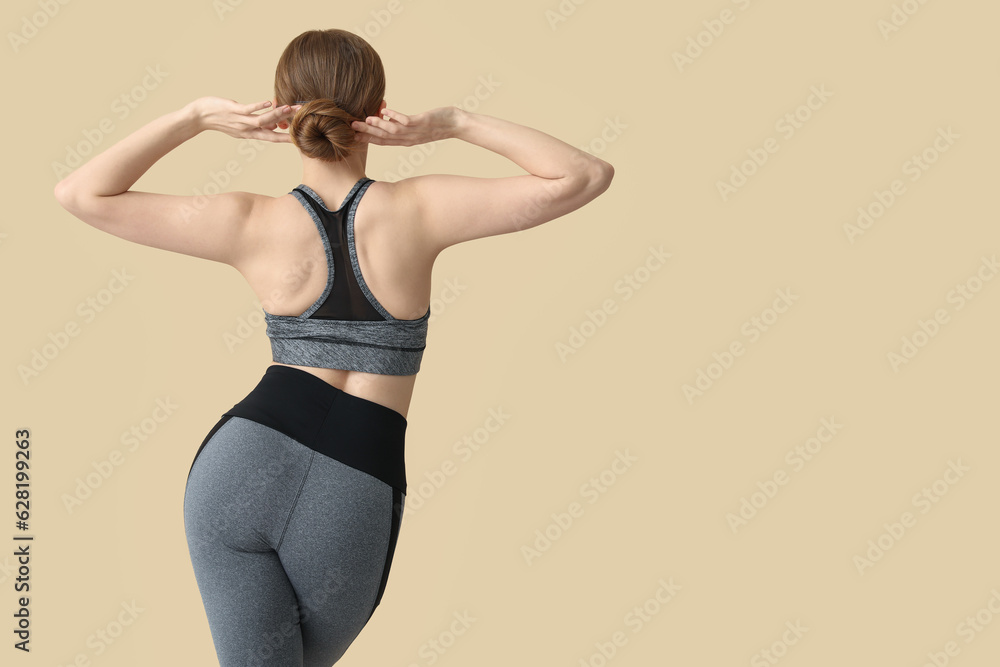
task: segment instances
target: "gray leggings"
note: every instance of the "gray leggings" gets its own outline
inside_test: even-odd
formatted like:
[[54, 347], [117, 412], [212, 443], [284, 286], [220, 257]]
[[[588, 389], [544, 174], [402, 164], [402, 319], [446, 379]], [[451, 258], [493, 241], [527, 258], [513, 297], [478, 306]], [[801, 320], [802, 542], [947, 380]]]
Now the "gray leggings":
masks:
[[349, 394], [300, 369], [271, 365], [255, 389], [221, 417], [197, 451], [187, 479], [184, 497], [184, 524], [191, 558], [220, 666], [327, 667], [337, 661], [364, 627], [382, 598], [397, 540], [406, 490], [403, 451], [406, 420], [398, 411]]

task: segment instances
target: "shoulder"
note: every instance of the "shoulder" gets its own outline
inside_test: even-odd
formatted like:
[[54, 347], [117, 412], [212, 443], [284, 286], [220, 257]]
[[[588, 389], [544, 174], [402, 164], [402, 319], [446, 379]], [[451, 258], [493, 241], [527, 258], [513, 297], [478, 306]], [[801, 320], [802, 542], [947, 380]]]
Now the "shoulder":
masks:
[[265, 212], [277, 202], [285, 198], [285, 196], [272, 196], [255, 193], [245, 192], [232, 193], [239, 195], [244, 199], [252, 214]]
[[364, 207], [363, 214], [365, 221], [377, 221], [369, 226], [383, 228], [395, 236], [407, 236], [420, 234], [420, 209], [410, 179], [404, 179], [399, 181], [372, 181], [363, 196], [358, 210]]
[[246, 204], [248, 208], [247, 225], [250, 232], [259, 242], [269, 233], [273, 231], [280, 222], [288, 218], [288, 212], [292, 205], [299, 206], [292, 194], [273, 196], [254, 193], [239, 193], [246, 196]]
[[393, 182], [377, 180], [369, 184], [355, 215], [356, 229], [359, 225], [369, 231], [363, 232], [378, 245], [382, 245], [395, 255], [400, 264], [413, 268], [431, 266], [439, 253], [430, 242], [431, 237], [427, 234], [416, 193], [412, 186], [412, 178]]
[[363, 196], [363, 200], [369, 204], [366, 208], [383, 213], [396, 213], [400, 215], [406, 215], [413, 209], [412, 194], [411, 190], [407, 185], [406, 178], [402, 181], [391, 182], [375, 180], [369, 183], [366, 191]]

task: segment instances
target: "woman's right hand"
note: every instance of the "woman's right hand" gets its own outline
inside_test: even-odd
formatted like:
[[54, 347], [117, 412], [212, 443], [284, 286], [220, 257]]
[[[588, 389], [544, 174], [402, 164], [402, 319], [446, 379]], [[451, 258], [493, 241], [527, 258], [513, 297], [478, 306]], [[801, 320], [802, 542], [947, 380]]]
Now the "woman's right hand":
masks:
[[387, 108], [381, 112], [386, 119], [375, 116], [368, 116], [364, 122], [358, 121], [352, 122], [351, 126], [357, 133], [358, 142], [380, 145], [401, 146], [411, 146], [453, 137], [458, 127], [462, 110], [454, 106], [449, 106], [432, 109], [415, 115], [406, 115]]

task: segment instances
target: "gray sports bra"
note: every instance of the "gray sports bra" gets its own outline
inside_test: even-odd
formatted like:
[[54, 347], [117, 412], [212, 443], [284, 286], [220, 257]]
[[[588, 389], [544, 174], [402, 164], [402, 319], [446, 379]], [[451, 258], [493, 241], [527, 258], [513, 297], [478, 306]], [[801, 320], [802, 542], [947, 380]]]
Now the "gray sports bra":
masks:
[[270, 339], [273, 361], [287, 364], [350, 370], [393, 375], [412, 375], [418, 371], [425, 346], [430, 307], [420, 319], [400, 320], [391, 316], [370, 291], [361, 273], [356, 252], [354, 234], [354, 213], [361, 198], [373, 180], [366, 177], [358, 180], [338, 210], [329, 210], [320, 196], [309, 187], [301, 184], [290, 192], [304, 205], [316, 225], [325, 248], [328, 276], [324, 292], [305, 312], [296, 316], [273, 315], [264, 311], [266, 334]]

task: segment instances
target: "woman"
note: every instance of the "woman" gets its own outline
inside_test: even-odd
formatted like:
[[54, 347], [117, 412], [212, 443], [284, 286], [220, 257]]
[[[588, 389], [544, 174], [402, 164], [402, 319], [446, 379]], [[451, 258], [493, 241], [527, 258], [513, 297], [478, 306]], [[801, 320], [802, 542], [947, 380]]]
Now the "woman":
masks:
[[[263, 305], [273, 360], [256, 387], [221, 417], [198, 448], [187, 477], [183, 518], [193, 565], [220, 665], [329, 666], [339, 659], [370, 618], [384, 592], [400, 524], [405, 493], [404, 442], [409, 402], [425, 345], [433, 262], [441, 250], [461, 242], [533, 227], [577, 209], [607, 190], [614, 172], [607, 163], [537, 130], [448, 106], [409, 116], [386, 108], [384, 71], [379, 56], [365, 40], [344, 30], [308, 30], [289, 43], [276, 66], [274, 100], [247, 105], [216, 97], [201, 98], [152, 122], [97, 156], [55, 186], [59, 203], [86, 223], [130, 241], [233, 265], [245, 277]], [[303, 156], [303, 182], [286, 196], [271, 197], [241, 191], [191, 198], [128, 190], [153, 163], [181, 143], [207, 129], [238, 137], [293, 143]], [[366, 178], [367, 145], [409, 146], [450, 138], [462, 140], [506, 156], [529, 174], [493, 179], [425, 174], [393, 183]]]

